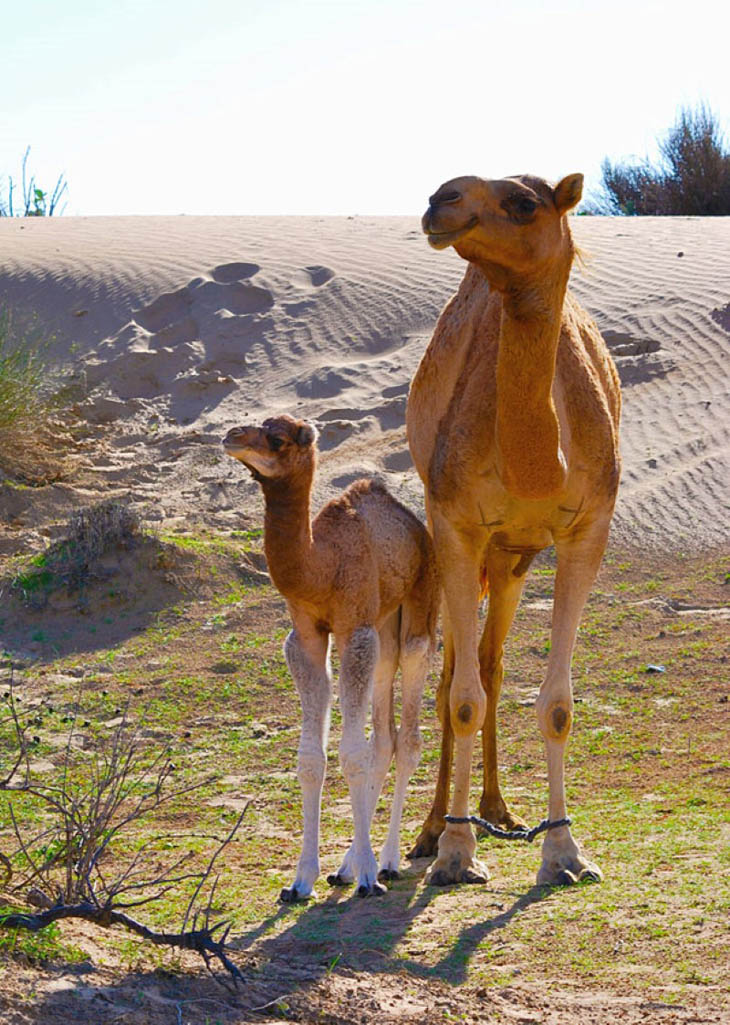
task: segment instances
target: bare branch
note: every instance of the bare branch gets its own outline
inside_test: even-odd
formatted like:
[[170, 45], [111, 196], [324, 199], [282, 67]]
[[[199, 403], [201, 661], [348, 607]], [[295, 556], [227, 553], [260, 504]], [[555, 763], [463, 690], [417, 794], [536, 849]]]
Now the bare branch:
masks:
[[52, 907], [37, 913], [18, 912], [0, 916], [0, 926], [7, 928], [22, 928], [32, 932], [36, 932], [58, 920], [73, 918], [89, 921], [106, 928], [115, 925], [121, 925], [152, 943], [193, 951], [203, 956], [207, 965], [211, 958], [217, 958], [236, 982], [244, 978], [239, 969], [225, 954], [225, 942], [227, 931], [219, 941], [213, 936], [225, 923], [178, 933], [167, 933], [154, 931], [123, 912], [108, 907], [100, 908], [87, 901], [74, 904], [57, 903]]
[[[240, 973], [224, 952], [230, 925], [224, 922], [210, 924], [218, 877], [212, 877], [217, 859], [234, 837], [243, 820], [248, 803], [201, 871], [184, 871], [195, 854], [191, 849], [173, 858], [172, 863], [158, 864], [147, 876], [145, 862], [156, 845], [171, 838], [166, 834], [142, 843], [110, 876], [102, 867], [102, 860], [125, 830], [176, 797], [186, 795], [213, 781], [213, 777], [168, 789], [175, 768], [167, 751], [156, 753], [149, 762], [141, 759], [135, 735], [129, 732], [126, 713], [110, 740], [108, 749], [98, 754], [91, 767], [91, 781], [77, 782], [71, 741], [79, 708], [78, 702], [66, 746], [60, 785], [41, 783], [26, 777], [20, 789], [26, 795], [37, 798], [54, 818], [53, 826], [30, 838], [24, 835], [11, 804], [10, 814], [19, 853], [28, 867], [21, 885], [34, 884], [33, 903], [44, 909], [38, 913], [15, 913], [0, 917], [0, 926], [36, 930], [61, 918], [78, 917], [106, 926], [120, 924], [154, 943], [194, 950], [202, 956], [208, 970], [220, 982], [213, 969], [221, 963], [237, 985]], [[157, 933], [125, 912], [159, 900], [180, 884], [193, 880], [196, 884], [179, 933]], [[17, 710], [11, 718], [16, 736], [23, 736]], [[211, 883], [205, 907], [196, 909], [207, 883]], [[10, 858], [1, 862], [12, 868]], [[49, 894], [58, 894], [55, 904]]]
[[[188, 905], [183, 922], [183, 930], [186, 928], [192, 909], [199, 894], [208, 877], [210, 876], [215, 862], [220, 854], [228, 845], [232, 841], [242, 822], [251, 801], [247, 801], [244, 807], [226, 838], [221, 843], [211, 858], [206, 870]], [[208, 909], [212, 900], [212, 893], [209, 902]], [[212, 889], [214, 890], [217, 884], [217, 880]]]

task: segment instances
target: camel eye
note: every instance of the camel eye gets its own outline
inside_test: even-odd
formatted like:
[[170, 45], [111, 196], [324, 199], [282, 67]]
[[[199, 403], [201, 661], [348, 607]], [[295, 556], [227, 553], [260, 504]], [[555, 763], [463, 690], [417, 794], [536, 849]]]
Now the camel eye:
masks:
[[539, 204], [539, 201], [527, 195], [518, 193], [513, 193], [500, 204], [508, 216], [514, 223], [521, 224], [527, 223], [532, 217]]
[[270, 449], [274, 451], [278, 451], [282, 447], [284, 443], [283, 439], [274, 435], [269, 435], [267, 440], [269, 445]]

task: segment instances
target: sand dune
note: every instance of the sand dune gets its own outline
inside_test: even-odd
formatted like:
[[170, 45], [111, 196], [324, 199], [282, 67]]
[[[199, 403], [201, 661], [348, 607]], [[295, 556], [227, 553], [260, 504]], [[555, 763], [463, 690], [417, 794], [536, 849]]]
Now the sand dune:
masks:
[[[220, 527], [235, 526], [243, 512], [257, 518], [259, 493], [240, 466], [220, 455], [217, 441], [230, 425], [282, 410], [313, 419], [320, 429], [322, 457], [316, 502], [362, 474], [381, 473], [401, 498], [422, 510], [422, 490], [406, 450], [404, 422], [408, 385], [441, 309], [466, 268], [453, 251], [438, 254], [428, 248], [415, 218], [121, 218], [0, 220], [0, 301], [51, 339], [48, 352], [80, 382], [79, 414], [100, 430], [92, 474], [80, 488], [73, 481], [36, 492], [32, 502], [0, 496], [0, 518], [43, 518], [64, 502], [89, 500], [96, 493], [130, 492], [154, 517], [183, 524], [196, 517]], [[623, 385], [623, 477], [614, 528], [617, 543], [689, 551], [728, 542], [729, 415], [727, 366], [730, 347], [730, 219], [572, 218], [575, 239], [588, 254], [588, 269], [574, 271], [571, 287], [596, 320], [614, 353]]]

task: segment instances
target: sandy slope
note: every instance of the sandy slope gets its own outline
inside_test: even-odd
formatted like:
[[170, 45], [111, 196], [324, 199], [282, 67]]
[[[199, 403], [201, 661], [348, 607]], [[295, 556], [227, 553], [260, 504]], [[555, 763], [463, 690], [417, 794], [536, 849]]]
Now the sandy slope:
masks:
[[[421, 486], [410, 463], [403, 431], [407, 388], [441, 308], [457, 286], [465, 266], [453, 251], [435, 253], [427, 247], [416, 218], [122, 218], [0, 220], [0, 300], [52, 338], [52, 356], [76, 373], [86, 389], [79, 411], [93, 424], [114, 424], [95, 460], [97, 479], [91, 490], [55, 489], [64, 501], [87, 499], [91, 492], [130, 491], [157, 518], [184, 521], [195, 515], [219, 526], [235, 526], [242, 510], [258, 516], [258, 490], [239, 465], [219, 455], [218, 439], [232, 423], [280, 410], [312, 418], [320, 428], [323, 454], [317, 501], [363, 473], [384, 472], [397, 494], [422, 509]], [[624, 388], [623, 449], [624, 471], [614, 530], [618, 542], [690, 550], [728, 540], [728, 352], [730, 348], [730, 219], [572, 219], [574, 235], [589, 257], [588, 272], [574, 271], [572, 287], [596, 319], [617, 358]], [[32, 511], [6, 503], [0, 515], [29, 518]]]

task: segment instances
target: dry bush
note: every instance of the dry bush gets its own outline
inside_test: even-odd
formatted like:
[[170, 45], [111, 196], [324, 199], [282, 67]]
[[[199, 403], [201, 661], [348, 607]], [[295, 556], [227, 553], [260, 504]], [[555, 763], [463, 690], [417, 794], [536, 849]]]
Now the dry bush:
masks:
[[[106, 928], [119, 925], [155, 944], [196, 951], [213, 975], [216, 962], [236, 984], [243, 976], [226, 954], [227, 923], [210, 921], [219, 877], [213, 871], [220, 855], [234, 839], [243, 819], [245, 808], [224, 838], [215, 838], [216, 848], [203, 868], [194, 868], [195, 853], [190, 848], [190, 836], [157, 831], [142, 843], [133, 842], [135, 829], [156, 818], [161, 807], [214, 782], [213, 776], [187, 784], [175, 784], [175, 767], [167, 750], [151, 754], [142, 748], [124, 716], [108, 740], [90, 759], [76, 760], [72, 740], [76, 723], [72, 722], [61, 768], [51, 783], [34, 780], [29, 757], [34, 743], [21, 719], [14, 691], [11, 666], [10, 688], [0, 709], [0, 788], [8, 797], [8, 810], [16, 846], [0, 853], [0, 868], [4, 888], [13, 880], [13, 893], [25, 892], [25, 903], [39, 910], [17, 910], [0, 913], [0, 928], [23, 929], [35, 932], [63, 918], [84, 919]], [[132, 917], [129, 912], [160, 900], [183, 883], [196, 881], [178, 932], [159, 932]], [[22, 826], [18, 821], [12, 801], [19, 796], [36, 801], [42, 826]]]
[[29, 174], [27, 165], [31, 146], [27, 146], [22, 160], [21, 173], [22, 194], [18, 210], [16, 208], [15, 197], [17, 185], [12, 176], [8, 176], [7, 196], [0, 195], [0, 216], [49, 217], [62, 213], [65, 208], [65, 203], [59, 210], [59, 205], [67, 192], [68, 188], [64, 175], [60, 174], [51, 193], [39, 187], [34, 174]]
[[4, 476], [33, 486], [60, 479], [65, 474], [66, 452], [70, 443], [68, 429], [61, 419], [58, 404], [54, 396], [59, 382], [58, 376], [49, 366], [45, 354], [46, 347], [36, 330], [16, 324], [9, 309], [0, 307], [0, 479]]
[[139, 517], [127, 502], [116, 499], [108, 499], [89, 507], [76, 510], [70, 516], [64, 537], [50, 545], [44, 552], [34, 557], [30, 566], [15, 575], [10, 584], [11, 589], [29, 606], [37, 609], [44, 608], [51, 594], [63, 588], [69, 593], [82, 592], [95, 575], [95, 564], [104, 554], [117, 547], [132, 547], [142, 536]]
[[659, 141], [660, 163], [655, 166], [647, 159], [635, 164], [621, 163], [612, 164], [606, 157], [602, 165], [602, 192], [597, 198], [593, 211], [601, 213], [639, 215], [684, 215], [713, 216], [730, 214], [730, 152], [725, 147], [723, 135], [718, 117], [703, 104], [695, 110], [683, 107], [675, 124], [664, 139]]

